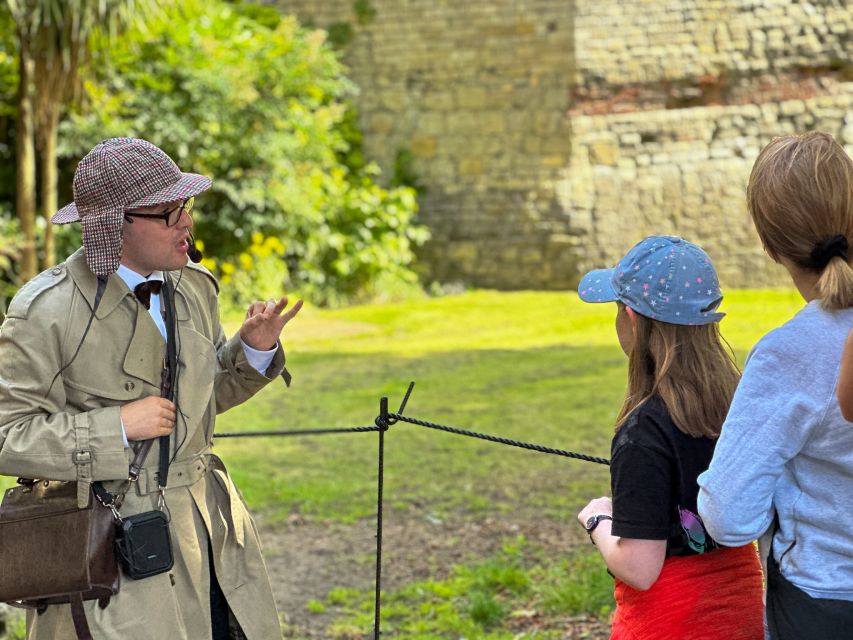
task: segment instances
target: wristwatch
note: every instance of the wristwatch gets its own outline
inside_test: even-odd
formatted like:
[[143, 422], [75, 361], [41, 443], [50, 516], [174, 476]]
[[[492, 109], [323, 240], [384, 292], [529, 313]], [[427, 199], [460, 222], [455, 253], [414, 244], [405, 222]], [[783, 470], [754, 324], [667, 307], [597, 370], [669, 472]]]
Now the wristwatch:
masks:
[[592, 542], [592, 533], [602, 520], [613, 520], [612, 516], [604, 514], [599, 514], [590, 517], [586, 522], [584, 526]]

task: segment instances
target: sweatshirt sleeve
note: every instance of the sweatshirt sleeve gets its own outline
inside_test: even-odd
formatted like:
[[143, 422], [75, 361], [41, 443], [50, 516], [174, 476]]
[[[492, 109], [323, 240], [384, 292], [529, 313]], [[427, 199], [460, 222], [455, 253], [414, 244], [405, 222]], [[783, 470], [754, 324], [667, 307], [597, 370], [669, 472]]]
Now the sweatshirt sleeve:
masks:
[[754, 350], [747, 362], [743, 376], [737, 389], [708, 470], [699, 476], [698, 508], [705, 525], [714, 539], [725, 546], [740, 546], [755, 540], [768, 529], [773, 519], [773, 497], [777, 483], [787, 464], [805, 445], [810, 429], [825, 408], [808, 391], [801, 380], [809, 375], [793, 355], [795, 349], [785, 349], [785, 343], [771, 339], [771, 333]]

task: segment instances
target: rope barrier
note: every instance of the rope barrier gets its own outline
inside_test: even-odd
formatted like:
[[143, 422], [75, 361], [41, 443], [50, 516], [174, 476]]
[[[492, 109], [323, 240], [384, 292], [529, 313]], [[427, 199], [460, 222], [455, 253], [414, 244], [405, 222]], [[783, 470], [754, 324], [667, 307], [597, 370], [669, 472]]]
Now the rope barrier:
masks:
[[275, 431], [232, 432], [220, 433], [214, 433], [214, 437], [223, 438], [241, 438], [271, 436], [288, 436], [311, 435], [338, 433], [354, 433], [380, 431], [380, 427], [376, 426], [361, 426], [357, 427], [335, 428]]
[[562, 456], [605, 465], [610, 465], [610, 460], [590, 455], [523, 442], [505, 438], [438, 424], [392, 413], [388, 417], [391, 425], [398, 421], [432, 429], [448, 432], [453, 434], [467, 436], [502, 444], [545, 453]]
[[439, 424], [404, 416], [403, 413], [415, 383], [411, 381], [397, 413], [388, 413], [388, 398], [383, 396], [380, 400], [380, 411], [373, 426], [274, 431], [215, 433], [213, 437], [226, 438], [240, 438], [274, 436], [294, 436], [345, 433], [378, 432], [377, 517], [376, 544], [375, 598], [374, 640], [380, 640], [381, 594], [381, 569], [384, 477], [384, 435], [391, 425], [401, 422], [454, 434], [481, 439], [492, 442], [534, 451], [606, 465], [610, 464], [608, 459], [589, 455], [510, 439]]

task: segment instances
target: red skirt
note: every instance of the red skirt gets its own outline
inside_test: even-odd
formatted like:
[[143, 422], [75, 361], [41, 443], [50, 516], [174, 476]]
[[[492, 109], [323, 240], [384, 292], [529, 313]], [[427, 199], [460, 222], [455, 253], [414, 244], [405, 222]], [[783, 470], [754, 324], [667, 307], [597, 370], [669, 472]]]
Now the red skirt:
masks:
[[665, 560], [660, 576], [650, 589], [640, 592], [617, 579], [615, 587], [616, 611], [614, 615], [611, 640], [763, 640], [763, 579], [757, 552], [752, 544], [737, 548], [721, 548], [707, 554], [685, 557], [672, 557]]

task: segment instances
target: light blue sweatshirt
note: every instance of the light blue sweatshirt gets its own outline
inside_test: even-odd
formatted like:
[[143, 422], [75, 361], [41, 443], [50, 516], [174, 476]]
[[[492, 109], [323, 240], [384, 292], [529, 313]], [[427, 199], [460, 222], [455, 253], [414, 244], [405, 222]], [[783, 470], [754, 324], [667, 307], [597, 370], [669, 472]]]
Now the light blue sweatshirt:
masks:
[[853, 309], [827, 313], [814, 300], [784, 325], [767, 334], [751, 351], [708, 470], [699, 476], [698, 509], [711, 536], [723, 545], [740, 546], [758, 538], [772, 525], [775, 510], [780, 520], [773, 542], [773, 553], [785, 578], [812, 597], [853, 600], [853, 424], [842, 418], [836, 397], [836, 386], [844, 343], [853, 325]]

